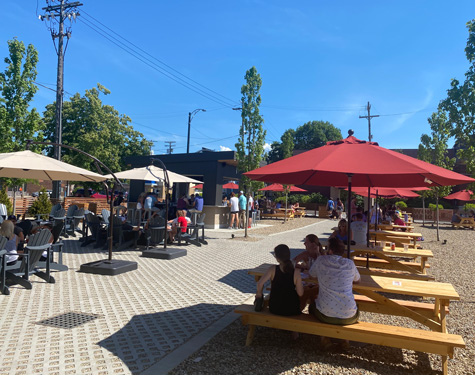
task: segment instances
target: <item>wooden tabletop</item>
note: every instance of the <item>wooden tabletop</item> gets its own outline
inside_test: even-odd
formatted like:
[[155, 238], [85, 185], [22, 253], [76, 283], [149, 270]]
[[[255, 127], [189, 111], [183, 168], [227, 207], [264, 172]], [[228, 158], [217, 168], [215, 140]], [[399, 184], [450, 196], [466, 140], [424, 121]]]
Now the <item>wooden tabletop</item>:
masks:
[[[423, 297], [432, 297], [447, 300], [460, 300], [460, 297], [452, 285], [453, 284], [428, 281], [412, 280], [397, 278], [379, 276], [365, 275], [361, 275], [361, 281], [357, 284], [352, 285], [355, 292], [369, 290], [377, 292], [383, 292], [406, 295], [411, 295]], [[248, 271], [248, 274], [262, 277], [267, 270], [273, 264], [263, 264]], [[310, 277], [304, 274], [302, 278], [304, 281], [317, 283], [317, 280]]]
[[351, 247], [351, 251], [366, 252], [370, 253], [377, 252], [381, 252], [386, 255], [397, 256], [402, 256], [400, 257], [408, 256], [412, 257], [413, 256], [429, 257], [433, 257], [433, 253], [431, 250], [421, 249], [408, 249], [408, 251], [404, 251], [404, 248], [398, 247], [394, 250], [392, 250], [388, 247], [380, 248], [382, 247], [368, 248], [364, 246], [355, 245]]
[[371, 235], [378, 235], [378, 234], [394, 236], [407, 237], [422, 237], [422, 234], [417, 232], [403, 232], [399, 231], [383, 230], [377, 230], [379, 231], [374, 230], [370, 230], [369, 233]]

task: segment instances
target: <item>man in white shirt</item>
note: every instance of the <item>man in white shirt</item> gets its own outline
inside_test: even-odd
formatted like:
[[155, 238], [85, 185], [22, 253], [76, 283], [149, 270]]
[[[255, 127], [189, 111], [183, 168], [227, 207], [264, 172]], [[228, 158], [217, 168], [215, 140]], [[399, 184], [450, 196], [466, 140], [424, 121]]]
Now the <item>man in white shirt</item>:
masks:
[[351, 233], [352, 231], [351, 237], [356, 244], [362, 246], [367, 244], [367, 225], [363, 220], [363, 216], [361, 213], [357, 213], [354, 217], [355, 219], [356, 220], [351, 223]]
[[231, 196], [229, 204], [231, 210], [231, 214], [230, 223], [229, 229], [233, 229], [233, 226], [235, 220], [236, 222], [236, 227], [238, 230], [239, 226], [239, 200], [235, 195], [234, 193], [231, 193]]

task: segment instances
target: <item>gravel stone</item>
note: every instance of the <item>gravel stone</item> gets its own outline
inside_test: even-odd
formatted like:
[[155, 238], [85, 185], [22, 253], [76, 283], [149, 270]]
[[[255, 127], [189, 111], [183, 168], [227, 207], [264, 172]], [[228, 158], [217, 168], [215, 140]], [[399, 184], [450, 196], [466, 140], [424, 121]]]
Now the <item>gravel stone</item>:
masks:
[[[381, 346], [352, 342], [348, 352], [340, 352], [335, 345], [328, 351], [322, 351], [319, 346], [319, 338], [312, 335], [301, 334], [298, 340], [292, 341], [290, 332], [257, 326], [254, 341], [250, 347], [244, 346], [247, 330], [238, 319], [226, 328], [172, 371], [172, 375], [231, 374], [287, 375], [294, 374], [348, 374], [352, 375], [373, 374], [433, 374], [442, 371], [440, 356]], [[428, 271], [440, 282], [452, 283], [462, 299], [450, 303], [450, 313], [447, 318], [447, 326], [450, 333], [462, 335], [466, 344], [466, 349], [456, 349], [454, 358], [449, 361], [449, 374], [475, 374], [475, 355], [474, 294], [475, 274], [473, 245], [475, 237], [475, 231], [466, 229], [454, 229], [447, 225], [440, 225], [440, 241], [437, 241], [436, 228], [429, 224], [424, 227], [416, 222], [415, 231], [422, 232], [424, 239], [422, 247], [433, 251], [434, 257], [429, 260], [431, 267]], [[275, 219], [272, 227], [252, 229], [254, 240], [260, 236], [264, 237], [281, 230], [290, 230], [292, 225], [296, 228], [315, 222], [314, 218], [293, 219], [281, 225], [275, 225]], [[377, 323], [402, 324], [408, 327], [423, 328], [419, 324], [409, 319], [369, 313], [362, 313], [360, 319]], [[242, 236], [236, 235], [233, 240], [243, 240]], [[266, 224], [267, 220], [262, 220], [260, 224]]]

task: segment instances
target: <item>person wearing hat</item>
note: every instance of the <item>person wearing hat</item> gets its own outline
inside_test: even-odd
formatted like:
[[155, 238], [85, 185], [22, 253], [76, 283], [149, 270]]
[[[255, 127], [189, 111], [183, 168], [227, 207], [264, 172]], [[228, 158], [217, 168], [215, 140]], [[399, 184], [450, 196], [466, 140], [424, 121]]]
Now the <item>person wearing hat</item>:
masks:
[[240, 222], [243, 228], [245, 228], [245, 225], [247, 225], [246, 220], [246, 209], [247, 201], [246, 196], [245, 196], [243, 191], [240, 191], [239, 198], [239, 210]]

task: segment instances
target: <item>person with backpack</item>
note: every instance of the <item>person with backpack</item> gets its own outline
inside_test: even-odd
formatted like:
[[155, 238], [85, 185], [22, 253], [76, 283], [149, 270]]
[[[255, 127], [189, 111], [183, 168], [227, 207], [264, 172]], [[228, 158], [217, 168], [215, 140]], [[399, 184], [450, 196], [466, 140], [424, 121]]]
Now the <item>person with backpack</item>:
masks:
[[335, 204], [332, 198], [333, 197], [330, 197], [327, 203], [327, 205], [326, 210], [327, 208], [329, 218], [332, 219], [334, 218], [334, 214]]

